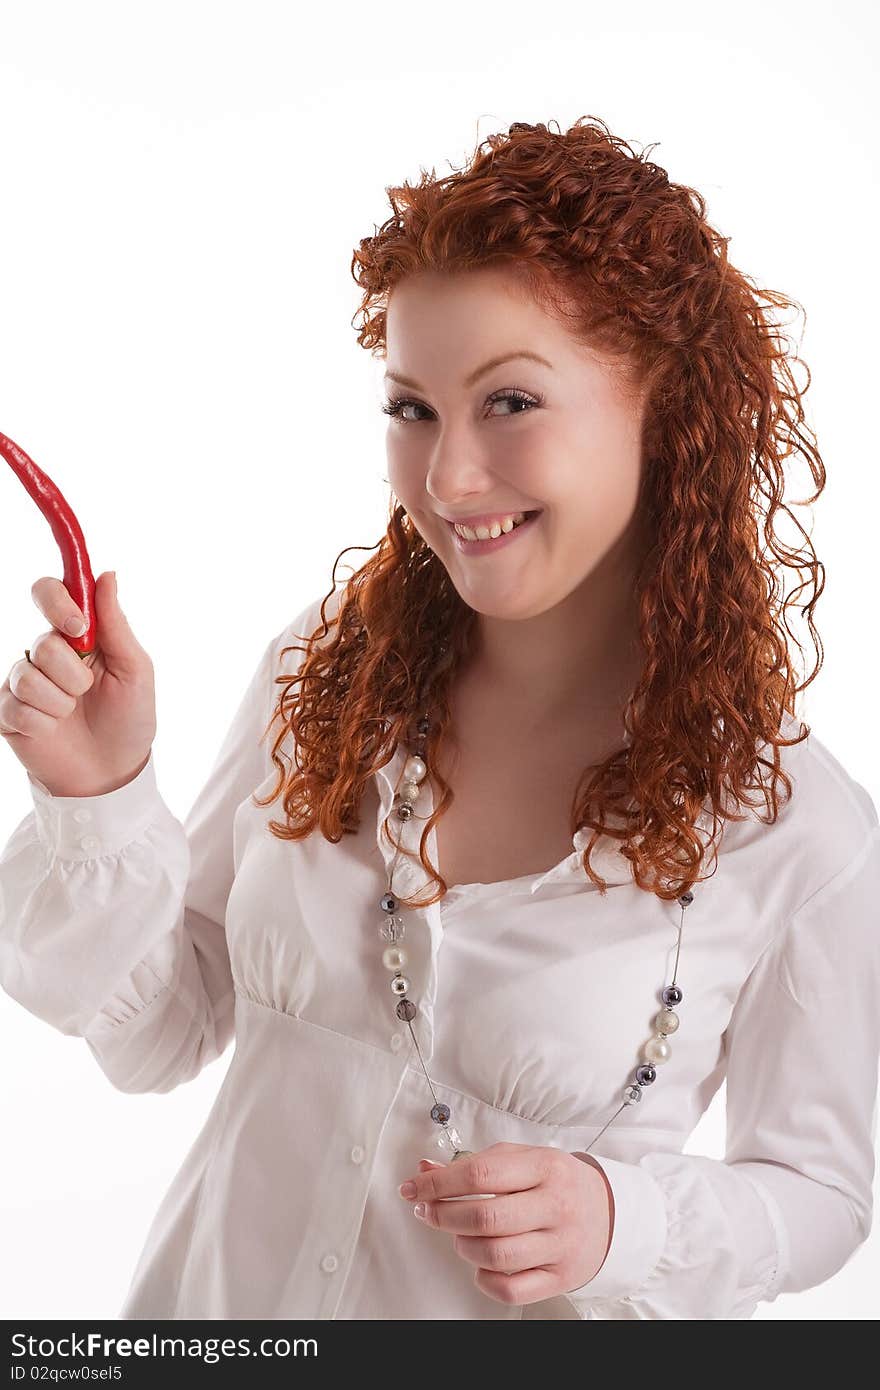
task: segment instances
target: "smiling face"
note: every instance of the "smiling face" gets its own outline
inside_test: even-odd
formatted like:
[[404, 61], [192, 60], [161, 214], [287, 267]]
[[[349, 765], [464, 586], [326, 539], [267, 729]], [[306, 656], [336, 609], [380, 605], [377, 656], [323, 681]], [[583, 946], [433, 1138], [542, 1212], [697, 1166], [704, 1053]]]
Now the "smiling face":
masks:
[[[583, 346], [503, 268], [493, 267], [454, 275], [425, 272], [407, 277], [390, 293], [386, 318], [386, 409], [391, 405], [387, 434], [388, 481], [422, 537], [442, 562], [463, 602], [490, 619], [531, 619], [562, 603], [602, 569], [629, 575], [643, 544], [636, 512], [640, 481], [644, 397], [625, 389], [619, 366]], [[447, 519], [539, 511], [535, 520], [490, 544], [460, 544]], [[479, 372], [490, 361], [510, 359]], [[513, 354], [534, 353], [544, 361]]]

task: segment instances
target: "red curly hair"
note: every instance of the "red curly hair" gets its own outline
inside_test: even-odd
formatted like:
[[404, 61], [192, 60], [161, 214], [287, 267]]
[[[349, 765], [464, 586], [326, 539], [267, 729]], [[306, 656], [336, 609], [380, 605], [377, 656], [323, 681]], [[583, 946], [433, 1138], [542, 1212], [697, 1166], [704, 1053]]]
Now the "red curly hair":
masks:
[[[825, 485], [825, 469], [801, 405], [811, 374], [799, 392], [788, 357], [797, 358], [767, 313], [798, 302], [759, 288], [727, 258], [727, 241], [705, 221], [705, 200], [612, 134], [601, 120], [581, 117], [564, 134], [520, 123], [481, 142], [467, 166], [442, 179], [422, 170], [419, 183], [387, 188], [393, 214], [354, 251], [351, 270], [363, 298], [354, 320], [360, 345], [384, 356], [388, 295], [407, 275], [423, 270], [457, 273], [489, 265], [507, 266], [578, 339], [619, 359], [626, 378], [647, 391], [640, 500], [650, 540], [637, 582], [644, 669], [622, 716], [628, 741], [579, 783], [572, 805], [572, 829], [592, 828], [583, 868], [604, 895], [608, 885], [590, 866], [590, 852], [601, 834], [618, 840], [638, 886], [671, 901], [692, 887], [725, 819], [742, 820], [747, 791], [760, 788], [771, 824], [779, 813], [777, 782], [792, 796], [778, 751], [808, 738], [808, 725], [790, 740], [782, 737], [783, 716], [822, 667], [822, 646], [811, 617], [825, 578], [809, 537], [784, 501], [784, 460], [798, 453], [809, 463], [817, 499]], [[358, 829], [362, 789], [403, 738], [411, 747], [417, 719], [431, 709], [427, 762], [449, 728], [449, 691], [474, 637], [478, 615], [458, 596], [445, 569], [391, 494], [388, 526], [370, 559], [346, 581], [336, 617], [328, 623], [325, 609], [338, 581], [320, 603], [321, 624], [303, 646], [283, 648], [306, 653], [296, 675], [275, 677], [284, 686], [272, 717], [282, 721], [271, 755], [280, 776], [262, 807], [282, 796], [288, 822], [269, 822], [273, 834], [296, 841], [318, 828], [333, 844]], [[795, 685], [787, 636], [786, 609], [806, 589], [804, 609], [818, 659], [807, 680]], [[452, 797], [451, 787], [436, 774], [441, 798], [421, 835], [418, 856], [441, 898], [448, 886], [427, 856], [427, 834]], [[780, 510], [794, 520], [804, 544], [790, 549], [774, 530]], [[787, 598], [779, 579], [786, 567], [808, 575]], [[294, 768], [278, 752], [288, 732], [294, 737]], [[712, 835], [704, 846], [696, 825], [711, 811]]]

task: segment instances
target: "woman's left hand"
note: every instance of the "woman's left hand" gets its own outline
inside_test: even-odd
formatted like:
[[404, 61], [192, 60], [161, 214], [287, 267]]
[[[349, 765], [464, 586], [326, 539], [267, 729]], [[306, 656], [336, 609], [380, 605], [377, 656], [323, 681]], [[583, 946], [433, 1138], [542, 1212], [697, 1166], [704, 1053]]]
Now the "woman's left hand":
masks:
[[613, 1229], [613, 1201], [604, 1175], [598, 1167], [558, 1148], [501, 1142], [447, 1164], [429, 1165], [424, 1159], [414, 1180], [415, 1191], [406, 1197], [426, 1224], [453, 1236], [453, 1247], [463, 1260], [476, 1267], [474, 1283], [489, 1296], [504, 1304], [528, 1304], [577, 1289], [598, 1274], [608, 1250]]

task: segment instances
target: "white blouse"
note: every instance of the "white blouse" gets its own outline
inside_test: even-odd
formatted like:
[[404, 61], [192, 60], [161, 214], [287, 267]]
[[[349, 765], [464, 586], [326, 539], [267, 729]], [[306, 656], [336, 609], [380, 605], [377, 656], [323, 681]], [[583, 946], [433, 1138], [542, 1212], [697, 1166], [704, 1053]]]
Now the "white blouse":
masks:
[[[137, 1319], [748, 1319], [761, 1301], [823, 1283], [845, 1264], [870, 1231], [880, 1024], [880, 827], [875, 803], [815, 736], [781, 754], [795, 794], [771, 827], [754, 814], [727, 824], [716, 870], [685, 908], [678, 973], [680, 1026], [641, 1103], [624, 1109], [592, 1149], [615, 1195], [614, 1235], [601, 1271], [583, 1287], [536, 1303], [506, 1306], [482, 1293], [448, 1233], [416, 1222], [397, 1188], [435, 1148], [430, 1093], [407, 1026], [397, 1018], [378, 930], [394, 848], [382, 833], [408, 751], [400, 746], [367, 785], [359, 829], [332, 845], [317, 832], [297, 843], [272, 836], [266, 821], [285, 819], [280, 802], [255, 809], [250, 797], [275, 785], [270, 753], [278, 725], [260, 742], [280, 690], [274, 675], [296, 671], [303, 655], [280, 648], [309, 636], [319, 622], [319, 598], [267, 645], [205, 784], [182, 825], [158, 793], [153, 758], [132, 782], [101, 797], [56, 797], [29, 775], [34, 805], [0, 852], [0, 983], [7, 994], [64, 1034], [82, 1036], [112, 1085], [126, 1092], [169, 1092], [235, 1045], [208, 1119], [157, 1210], [118, 1317]], [[499, 1141], [585, 1150], [619, 1106], [673, 971], [681, 907], [637, 888], [615, 843], [603, 839], [592, 861], [610, 885], [604, 900], [583, 871], [579, 854], [590, 832], [577, 832], [570, 855], [547, 871], [497, 883], [457, 886], [430, 908], [402, 910], [415, 1031], [438, 1098], [448, 1104], [465, 1148], [476, 1151]], [[428, 778], [414, 819], [389, 825], [414, 856], [398, 858], [393, 889], [405, 895], [431, 885], [415, 854], [431, 793]], [[726, 1155], [723, 1161], [681, 1151], [723, 1080], [726, 1084]]]

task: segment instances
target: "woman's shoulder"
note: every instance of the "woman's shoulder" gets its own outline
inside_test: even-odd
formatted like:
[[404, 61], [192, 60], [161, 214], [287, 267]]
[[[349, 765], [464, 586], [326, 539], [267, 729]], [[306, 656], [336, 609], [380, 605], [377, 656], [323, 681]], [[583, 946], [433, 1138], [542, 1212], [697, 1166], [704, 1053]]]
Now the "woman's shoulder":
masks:
[[282, 666], [286, 669], [293, 663], [298, 667], [304, 658], [304, 651], [293, 651], [284, 656], [285, 648], [304, 646], [315, 632], [320, 632], [322, 627], [322, 603], [328, 624], [338, 613], [343, 593], [343, 587], [339, 587], [328, 595], [326, 590], [314, 597], [291, 617], [281, 630], [276, 633], [270, 644], [273, 650], [275, 670]]
[[344, 585], [328, 593], [327, 589], [313, 598], [290, 620], [284, 632], [306, 640], [321, 626], [321, 610], [324, 603], [324, 613], [328, 622], [337, 616], [344, 593]]
[[[803, 725], [808, 731], [805, 739], [780, 750], [783, 769], [792, 777], [795, 790], [799, 795], [802, 813], [833, 823], [844, 840], [862, 839], [878, 825], [878, 810], [872, 795], [856, 775], [855, 769], [846, 765], [804, 719]], [[802, 720], [787, 713], [783, 715], [782, 732], [786, 738], [796, 737], [802, 730]]]
[[[796, 738], [806, 728], [806, 738], [779, 749], [780, 768], [791, 781], [791, 795], [786, 800], [784, 787], [777, 781], [778, 815], [769, 823], [764, 795], [752, 790], [749, 797], [756, 805], [741, 822], [728, 822], [724, 833], [730, 849], [751, 847], [758, 851], [757, 864], [788, 880], [798, 904], [805, 902], [819, 889], [864, 855], [870, 842], [877, 837], [880, 824], [876, 803], [866, 786], [805, 720], [785, 712], [779, 730], [786, 739]], [[762, 756], [772, 765], [772, 748], [763, 747]], [[766, 786], [770, 770], [762, 767], [762, 780]]]

